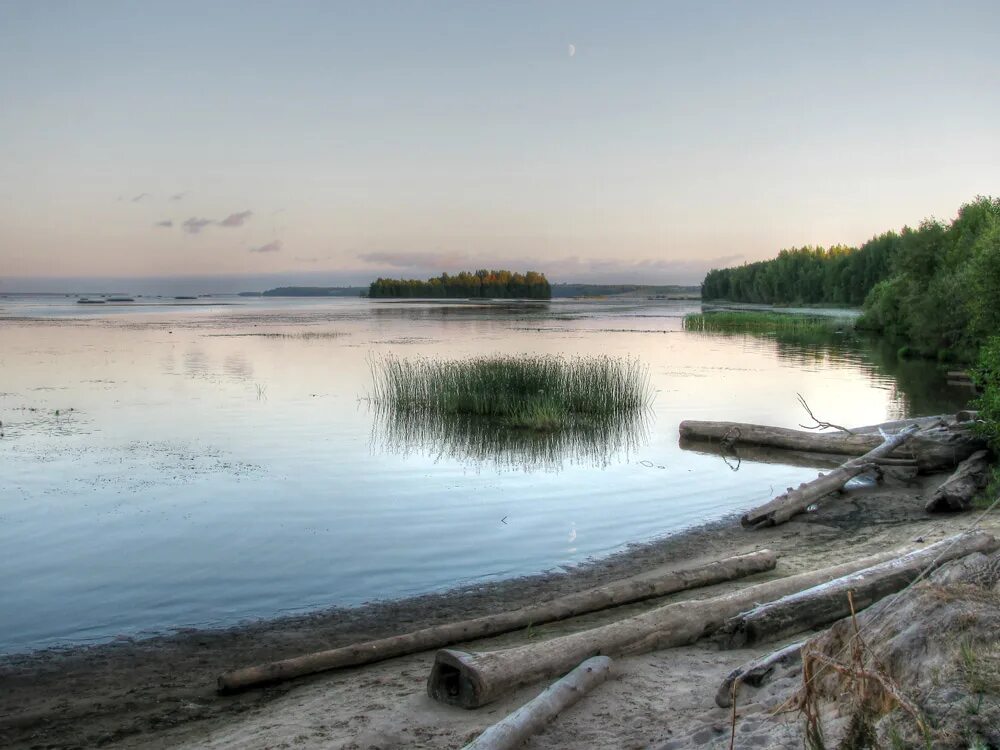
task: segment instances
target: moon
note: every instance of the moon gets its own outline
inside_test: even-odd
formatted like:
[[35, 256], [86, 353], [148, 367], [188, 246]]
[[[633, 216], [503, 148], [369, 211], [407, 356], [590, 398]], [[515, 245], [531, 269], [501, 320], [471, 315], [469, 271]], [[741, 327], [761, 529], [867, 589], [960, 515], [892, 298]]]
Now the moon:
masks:
[[568, 56], [570, 57], [574, 57], [576, 53], [576, 46], [572, 43], [568, 45]]

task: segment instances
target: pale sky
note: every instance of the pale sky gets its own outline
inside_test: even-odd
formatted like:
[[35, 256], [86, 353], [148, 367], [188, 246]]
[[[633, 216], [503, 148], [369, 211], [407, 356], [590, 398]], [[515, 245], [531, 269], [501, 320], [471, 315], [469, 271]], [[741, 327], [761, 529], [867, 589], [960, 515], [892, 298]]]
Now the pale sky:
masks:
[[382, 275], [419, 275], [487, 266], [537, 269], [560, 281], [698, 282], [708, 267], [766, 258], [791, 245], [863, 242], [873, 234], [933, 216], [947, 219], [976, 194], [1000, 194], [1000, 6], [995, 2], [838, 2], [816, 7], [800, 2], [285, 2], [60, 2], [8, 0], [0, 4], [0, 282], [20, 277], [203, 275], [314, 276], [330, 283], [354, 283]]

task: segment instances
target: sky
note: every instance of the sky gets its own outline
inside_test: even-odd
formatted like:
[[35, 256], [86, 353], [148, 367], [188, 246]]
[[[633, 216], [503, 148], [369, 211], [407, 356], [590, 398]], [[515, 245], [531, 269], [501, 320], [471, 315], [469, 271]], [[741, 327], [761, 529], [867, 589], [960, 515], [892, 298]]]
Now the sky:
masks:
[[992, 1], [939, 3], [661, 2], [155, 2], [8, 0], [0, 4], [0, 290], [71, 277], [239, 276], [351, 284], [381, 276], [421, 276], [483, 267], [542, 270], [554, 281], [697, 283], [707, 269], [770, 257], [785, 246], [859, 244], [886, 229], [954, 215], [961, 202], [1000, 191], [1000, 7]]

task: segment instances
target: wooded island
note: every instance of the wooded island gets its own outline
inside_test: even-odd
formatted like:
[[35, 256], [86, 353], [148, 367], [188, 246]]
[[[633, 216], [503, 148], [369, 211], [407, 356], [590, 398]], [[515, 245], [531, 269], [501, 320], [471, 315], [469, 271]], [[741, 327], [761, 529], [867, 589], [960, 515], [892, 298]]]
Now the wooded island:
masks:
[[369, 298], [507, 298], [551, 299], [551, 286], [544, 274], [532, 271], [523, 274], [504, 270], [483, 270], [473, 272], [462, 272], [455, 276], [445, 273], [425, 281], [413, 279], [392, 279], [380, 278], [370, 284]]

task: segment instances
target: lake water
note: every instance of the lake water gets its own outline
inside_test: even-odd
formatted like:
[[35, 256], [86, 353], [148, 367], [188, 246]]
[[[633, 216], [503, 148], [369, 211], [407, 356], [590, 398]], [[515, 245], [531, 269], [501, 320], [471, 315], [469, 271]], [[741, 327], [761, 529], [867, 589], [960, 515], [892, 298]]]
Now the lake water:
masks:
[[[393, 598], [545, 571], [556, 571], [744, 509], [815, 473], [808, 468], [733, 461], [679, 449], [677, 427], [682, 419], [723, 419], [793, 426], [805, 419], [795, 395], [801, 392], [819, 417], [850, 425], [956, 408], [967, 394], [947, 389], [938, 371], [926, 363], [901, 363], [877, 347], [836, 342], [802, 343], [682, 332], [680, 319], [698, 306], [687, 302], [558, 301], [534, 306], [471, 306], [437, 303], [407, 304], [351, 299], [241, 298], [85, 306], [63, 297], [0, 297], [0, 652], [167, 632], [175, 628], [225, 626], [251, 619]], [[632, 356], [647, 366], [655, 397], [644, 427], [602, 450], [563, 445], [538, 451], [507, 446], [476, 448], [387, 429], [368, 403], [371, 358], [382, 355], [460, 358], [495, 353]]]

